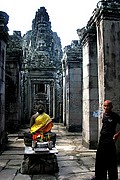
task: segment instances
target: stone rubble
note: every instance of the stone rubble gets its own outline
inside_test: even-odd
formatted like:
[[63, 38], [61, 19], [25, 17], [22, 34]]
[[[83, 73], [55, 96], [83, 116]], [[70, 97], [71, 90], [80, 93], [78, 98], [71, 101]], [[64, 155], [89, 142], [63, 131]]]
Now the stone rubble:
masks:
[[[25, 148], [24, 144], [23, 135], [22, 137], [23, 132], [28, 131], [28, 129], [21, 129], [21, 131], [17, 134], [9, 134], [9, 139], [8, 144], [5, 150], [0, 156], [0, 180], [53, 180], [90, 180], [91, 176], [95, 175], [94, 174], [94, 167], [96, 150], [90, 150], [82, 146], [82, 138], [81, 133], [78, 133], [68, 132], [63, 124], [59, 124], [55, 123], [52, 131], [55, 132], [57, 136], [56, 147], [58, 149], [57, 160], [58, 160], [59, 172], [52, 175], [50, 174], [29, 175], [25, 174], [21, 174], [21, 164], [23, 160], [24, 156], [24, 148]], [[120, 167], [118, 167], [119, 171], [119, 179], [120, 177]]]

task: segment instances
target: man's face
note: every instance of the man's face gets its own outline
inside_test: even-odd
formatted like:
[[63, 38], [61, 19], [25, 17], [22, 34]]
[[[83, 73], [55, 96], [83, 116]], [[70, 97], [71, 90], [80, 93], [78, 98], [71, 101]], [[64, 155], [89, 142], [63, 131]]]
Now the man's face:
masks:
[[107, 99], [104, 103], [104, 107], [105, 113], [110, 113], [112, 108], [112, 102], [111, 101], [107, 101]]

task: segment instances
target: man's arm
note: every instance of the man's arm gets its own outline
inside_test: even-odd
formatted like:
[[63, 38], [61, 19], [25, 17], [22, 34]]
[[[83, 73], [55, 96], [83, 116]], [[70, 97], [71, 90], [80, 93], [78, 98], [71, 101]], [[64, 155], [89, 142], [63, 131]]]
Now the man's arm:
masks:
[[120, 129], [113, 137], [114, 141], [116, 141], [117, 140], [120, 133]]
[[[120, 129], [118, 132], [114, 134], [113, 139], [115, 142], [117, 140], [120, 133]], [[117, 120], [117, 122], [120, 126], [120, 115], [118, 113], [116, 118]]]

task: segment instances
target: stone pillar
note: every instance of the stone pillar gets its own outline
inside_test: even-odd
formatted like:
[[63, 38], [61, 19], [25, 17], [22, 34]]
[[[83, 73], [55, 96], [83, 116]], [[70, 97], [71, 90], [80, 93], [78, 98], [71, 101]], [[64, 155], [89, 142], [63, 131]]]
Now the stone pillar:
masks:
[[7, 140], [7, 136], [5, 130], [5, 71], [6, 55], [6, 46], [8, 39], [8, 30], [7, 25], [9, 18], [9, 16], [4, 12], [0, 11], [0, 152], [4, 147], [5, 145]]
[[54, 82], [52, 88], [54, 89], [52, 90], [53, 94], [52, 93], [53, 99], [52, 105], [53, 107], [53, 118], [57, 117], [56, 116], [56, 114], [55, 109], [56, 109], [55, 105], [56, 105], [55, 101], [56, 101], [55, 95], [55, 91], [56, 87], [55, 89], [55, 84]]
[[96, 29], [94, 25], [93, 26], [88, 28], [89, 30], [86, 31], [83, 37], [82, 44], [83, 42], [83, 122], [82, 127], [83, 129], [82, 134], [83, 136], [82, 137], [83, 145], [87, 147], [88, 148], [92, 149], [96, 148], [98, 140], [98, 97], [98, 75], [97, 71], [98, 67], [97, 58], [97, 44]]
[[54, 89], [53, 82], [51, 82], [50, 85], [50, 114], [49, 115], [54, 118], [55, 118], [53, 111], [55, 111], [53, 109], [53, 105], [54, 97], [53, 99]]
[[[96, 15], [97, 32], [98, 50], [98, 69], [99, 89], [99, 102], [100, 110], [103, 110], [103, 103], [105, 99], [109, 99], [112, 100], [114, 108], [113, 110], [114, 110], [120, 114], [120, 47], [120, 2], [106, 2], [105, 6], [104, 4], [99, 4], [99, 10]], [[120, 150], [120, 143], [117, 144], [118, 148], [117, 148], [119, 152]], [[101, 116], [100, 118], [99, 129], [101, 129]]]
[[66, 127], [66, 73], [65, 64], [65, 60], [63, 56], [62, 64], [63, 76], [63, 122]]
[[[28, 122], [30, 122], [30, 120], [32, 113], [31, 115], [31, 110], [33, 107], [33, 101], [34, 93], [35, 93], [32, 86], [32, 83], [29, 77], [28, 82], [28, 90], [27, 88], [28, 94], [27, 93], [28, 100], [27, 98], [28, 106]], [[33, 86], [35, 87], [35, 83]], [[36, 113], [36, 112], [35, 111], [35, 113]]]
[[119, 72], [120, 64], [120, 60], [119, 62], [120, 56], [120, 48], [119, 50], [120, 42], [120, 2], [116, 1], [109, 1], [105, 2], [99, 2], [97, 11], [95, 15], [96, 17], [97, 34], [98, 50], [98, 69], [99, 89], [99, 100], [100, 110], [103, 110], [103, 103], [105, 99], [110, 99], [113, 101], [114, 107], [118, 112], [119, 114], [120, 112], [120, 95], [119, 91], [120, 83], [120, 70]]
[[66, 76], [65, 82], [66, 80], [66, 85], [65, 89], [66, 95], [65, 94], [66, 100], [65, 99], [66, 104], [66, 124], [68, 131], [76, 132], [78, 131], [80, 132], [82, 128], [82, 60], [80, 52], [80, 46], [78, 43], [78, 41], [73, 41], [75, 42], [72, 42], [71, 46], [67, 46], [64, 50], [65, 66], [66, 74], [65, 72]]
[[47, 84], [46, 89], [47, 87], [47, 93], [48, 105], [48, 114], [50, 115], [51, 114], [50, 107], [50, 96], [51, 98], [50, 91], [50, 84]]

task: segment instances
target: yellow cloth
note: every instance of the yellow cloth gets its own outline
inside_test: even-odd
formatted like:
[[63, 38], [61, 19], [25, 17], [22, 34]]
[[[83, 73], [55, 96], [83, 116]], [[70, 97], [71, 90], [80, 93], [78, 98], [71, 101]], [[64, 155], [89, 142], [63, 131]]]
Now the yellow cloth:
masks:
[[30, 132], [32, 133], [37, 131], [38, 130], [39, 130], [45, 126], [50, 122], [53, 121], [49, 118], [51, 117], [45, 113], [43, 113], [39, 115], [35, 120], [35, 122], [33, 126], [31, 127]]

